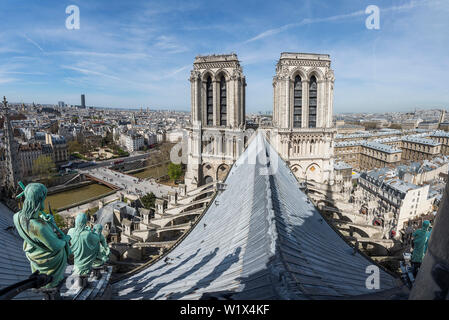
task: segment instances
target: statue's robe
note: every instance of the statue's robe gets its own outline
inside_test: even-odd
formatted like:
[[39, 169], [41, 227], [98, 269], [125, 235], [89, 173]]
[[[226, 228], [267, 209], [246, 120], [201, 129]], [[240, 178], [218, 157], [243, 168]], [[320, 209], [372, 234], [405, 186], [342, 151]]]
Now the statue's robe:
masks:
[[110, 252], [110, 248], [108, 246], [105, 238], [101, 232], [97, 235], [99, 235], [100, 241], [100, 246], [98, 254], [92, 266], [97, 268], [100, 267], [106, 263], [109, 259]]
[[78, 275], [88, 275], [92, 269], [92, 265], [98, 254], [100, 247], [100, 240], [97, 234], [96, 234], [86, 227], [84, 227], [82, 231], [77, 231], [76, 228], [72, 228], [68, 231], [68, 235], [71, 236], [71, 249], [74, 256], [74, 273]]
[[423, 226], [422, 228], [417, 230], [413, 233], [414, 241], [414, 246], [411, 261], [414, 262], [420, 263], [422, 262], [426, 252], [428, 243], [428, 239], [430, 238], [431, 231], [428, 231], [428, 227]]
[[44, 287], [51, 288], [55, 287], [63, 280], [65, 270], [67, 265], [68, 251], [66, 248], [66, 241], [59, 238], [55, 233], [51, 225], [41, 218], [31, 218], [27, 227], [25, 219], [20, 219], [20, 212], [15, 214], [13, 218], [15, 226], [20, 236], [24, 239], [23, 248], [30, 263], [32, 273], [37, 270], [41, 273], [53, 276], [53, 281]]

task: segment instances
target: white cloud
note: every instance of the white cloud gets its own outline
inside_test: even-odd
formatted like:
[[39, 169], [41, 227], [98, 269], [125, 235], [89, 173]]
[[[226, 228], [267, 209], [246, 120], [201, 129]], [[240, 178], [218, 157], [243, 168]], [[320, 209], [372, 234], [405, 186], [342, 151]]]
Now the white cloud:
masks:
[[156, 41], [155, 46], [162, 49], [167, 50], [168, 53], [180, 53], [184, 52], [188, 50], [185, 46], [181, 45], [174, 37], [164, 36], [166, 35], [162, 35], [158, 37], [157, 37]]
[[109, 78], [115, 80], [121, 80], [120, 78], [115, 76], [92, 70], [80, 68], [79, 67], [67, 66], [61, 66], [62, 68], [77, 71], [83, 74], [88, 75], [94, 75]]
[[36, 42], [30, 38], [25, 34], [23, 35], [26, 40], [31, 43], [36, 47], [42, 52], [45, 52], [43, 48]]
[[[365, 8], [361, 9], [363, 10], [359, 10], [345, 14], [336, 15], [327, 17], [319, 18], [306, 18], [299, 22], [287, 24], [277, 28], [273, 28], [262, 32], [255, 36], [245, 41], [244, 43], [248, 43], [262, 39], [282, 32], [300, 26], [318, 23], [338, 21], [343, 20], [350, 19], [355, 17], [366, 16], [365, 12]], [[440, 1], [431, 2], [431, 0], [427, 0], [417, 1], [413, 0], [408, 3], [402, 5], [394, 6], [389, 7], [381, 9], [381, 13], [386, 12], [400, 11], [414, 8], [421, 5], [434, 4], [440, 3]]]

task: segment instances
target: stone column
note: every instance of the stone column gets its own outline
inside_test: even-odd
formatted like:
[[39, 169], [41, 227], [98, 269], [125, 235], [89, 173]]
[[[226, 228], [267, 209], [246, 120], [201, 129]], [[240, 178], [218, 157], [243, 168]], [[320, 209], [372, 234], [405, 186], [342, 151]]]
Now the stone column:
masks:
[[307, 128], [308, 126], [308, 117], [309, 111], [308, 113], [309, 99], [309, 81], [307, 80], [302, 80], [302, 128]]
[[199, 78], [195, 80], [195, 118], [192, 119], [201, 121], [201, 98], [202, 98], [201, 91], [201, 86], [202, 84], [200, 79]]
[[201, 84], [201, 104], [203, 107], [201, 111], [201, 121], [203, 126], [206, 126], [207, 124], [207, 83], [206, 81], [202, 81]]
[[219, 158], [223, 158], [224, 154], [223, 153], [223, 139], [222, 135], [217, 135], [217, 141], [218, 139], [217, 144], [218, 144], [217, 147], [217, 154], [221, 157]]
[[334, 81], [332, 80], [330, 80], [328, 86], [329, 84], [328, 91], [328, 98], [327, 102], [328, 104], [327, 109], [328, 111], [327, 127], [332, 127], [332, 123], [333, 107], [333, 91]]
[[213, 91], [213, 125], [215, 126], [219, 126], [219, 83], [217, 80], [213, 79], [212, 81]]
[[238, 127], [239, 123], [239, 114], [241, 106], [241, 94], [242, 80], [239, 76], [236, 81], [236, 96], [235, 94], [236, 100], [235, 105], [233, 111], [234, 117], [233, 128]]
[[277, 124], [277, 116], [278, 108], [276, 98], [277, 98], [276, 85], [276, 81], [274, 77], [273, 80], [272, 84], [273, 88], [273, 121], [272, 119], [273, 126], [276, 126]]
[[279, 81], [278, 80], [274, 80], [275, 83], [274, 88], [274, 99], [276, 107], [276, 126], [279, 127], [280, 127], [280, 111], [281, 107], [280, 102], [279, 85]]
[[284, 97], [285, 113], [284, 128], [290, 128], [290, 120], [291, 106], [289, 102], [290, 85], [290, 81], [288, 77], [287, 76], [284, 82], [285, 86], [285, 93], [284, 91], [285, 96]]
[[325, 127], [325, 110], [324, 112], [325, 106], [325, 81], [323, 80], [317, 80], [317, 101], [316, 122], [316, 127], [318, 128]]
[[287, 97], [287, 102], [289, 106], [289, 110], [288, 114], [289, 116], [288, 126], [289, 128], [293, 128], [294, 116], [294, 80], [289, 79], [288, 81], [289, 85], [289, 93]]
[[193, 75], [192, 76], [190, 80], [191, 84], [191, 101], [192, 117], [192, 121], [199, 120], [201, 120], [201, 110], [200, 106], [201, 92], [201, 86], [202, 84], [200, 80], [197, 76]]
[[246, 112], [246, 78], [244, 77], [242, 77], [242, 90], [241, 111], [240, 124], [244, 125], [245, 124]]
[[227, 105], [227, 117], [228, 121], [227, 126], [232, 128], [233, 127], [234, 127], [235, 118], [235, 114], [236, 98], [235, 96], [237, 91], [236, 90], [236, 86], [237, 86], [236, 82], [235, 77], [231, 77], [230, 79], [228, 88], [230, 89], [228, 94]]
[[218, 134], [214, 134], [214, 155], [218, 156], [219, 155], [221, 154], [221, 150], [220, 146], [221, 142], [221, 136]]
[[[323, 127], [327, 128], [332, 126], [332, 114], [330, 108], [330, 81], [326, 80], [323, 87], [324, 87], [324, 95], [323, 111], [324, 115], [323, 122]], [[329, 126], [329, 118], [331, 123]]]

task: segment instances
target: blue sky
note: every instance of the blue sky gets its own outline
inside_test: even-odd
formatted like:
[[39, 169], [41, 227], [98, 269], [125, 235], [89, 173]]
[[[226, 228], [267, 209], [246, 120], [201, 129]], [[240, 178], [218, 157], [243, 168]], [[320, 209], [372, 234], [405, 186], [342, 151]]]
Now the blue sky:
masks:
[[[107, 107], [142, 107], [184, 110], [190, 110], [190, 89], [188, 79], [194, 58], [198, 54], [237, 52], [247, 79], [247, 112], [272, 111], [272, 79], [281, 51], [330, 53], [335, 74], [334, 112], [354, 112], [405, 111], [417, 108], [447, 108], [449, 104], [449, 0], [366, 0], [222, 1], [120, 1], [78, 0], [31, 1], [1, 0], [0, 5], [0, 96], [6, 95], [9, 101], [22, 102], [56, 103], [61, 100], [71, 104], [80, 104], [80, 93], [86, 93], [86, 104]], [[69, 30], [65, 28], [66, 7], [73, 4], [80, 8], [80, 30]], [[377, 5], [380, 9], [380, 30], [370, 30], [365, 27], [367, 5]]]

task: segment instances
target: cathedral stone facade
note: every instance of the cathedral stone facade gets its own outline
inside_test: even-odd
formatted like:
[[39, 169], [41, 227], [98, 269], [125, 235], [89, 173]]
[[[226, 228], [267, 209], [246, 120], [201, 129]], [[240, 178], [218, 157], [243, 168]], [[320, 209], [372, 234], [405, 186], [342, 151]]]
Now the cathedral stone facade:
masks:
[[[336, 133], [332, 120], [334, 74], [330, 67], [331, 61], [328, 54], [282, 53], [276, 68], [276, 75], [273, 80], [274, 95], [273, 118], [272, 126], [266, 129], [269, 140], [300, 181], [315, 182], [319, 184], [333, 184], [333, 139]], [[236, 54], [222, 55], [199, 56], [195, 58], [190, 78], [191, 86], [191, 102], [192, 126], [186, 130], [187, 152], [187, 170], [185, 180], [187, 188], [191, 189], [209, 182], [223, 180], [235, 160], [240, 156], [253, 132], [245, 126], [245, 94], [246, 80]]]
[[236, 54], [196, 56], [190, 78], [191, 88], [191, 112], [192, 126], [186, 130], [187, 138], [187, 169], [185, 180], [187, 188], [191, 189], [206, 183], [223, 180], [234, 162], [244, 150], [253, 130], [246, 130], [245, 123], [245, 94], [246, 80]]
[[314, 181], [321, 184], [333, 184], [333, 141], [336, 131], [333, 127], [333, 96], [334, 76], [329, 55], [323, 54], [289, 53], [282, 53], [276, 67], [276, 74], [273, 79], [274, 98], [273, 115], [273, 127], [270, 131], [270, 141], [290, 167], [300, 181]]

